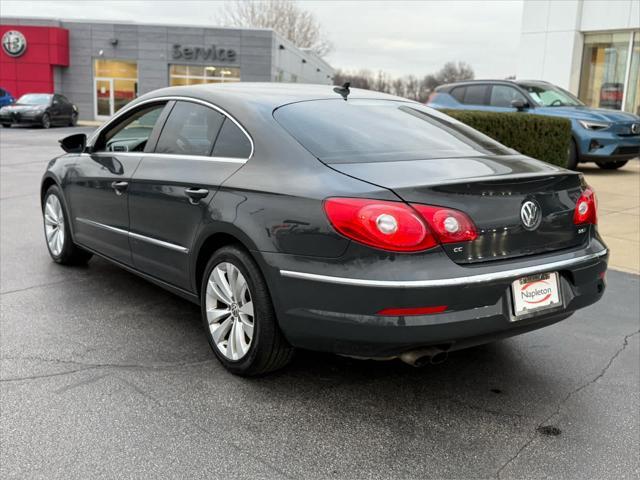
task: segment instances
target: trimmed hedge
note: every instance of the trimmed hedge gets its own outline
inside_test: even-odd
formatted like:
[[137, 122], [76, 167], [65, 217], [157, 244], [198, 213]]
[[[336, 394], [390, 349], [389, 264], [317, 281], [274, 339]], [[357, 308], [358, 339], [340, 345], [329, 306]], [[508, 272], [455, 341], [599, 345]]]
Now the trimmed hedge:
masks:
[[571, 123], [568, 119], [516, 112], [504, 112], [506, 113], [463, 110], [443, 110], [444, 113], [491, 137], [502, 144], [528, 156], [566, 168], [568, 160], [568, 151], [571, 139]]

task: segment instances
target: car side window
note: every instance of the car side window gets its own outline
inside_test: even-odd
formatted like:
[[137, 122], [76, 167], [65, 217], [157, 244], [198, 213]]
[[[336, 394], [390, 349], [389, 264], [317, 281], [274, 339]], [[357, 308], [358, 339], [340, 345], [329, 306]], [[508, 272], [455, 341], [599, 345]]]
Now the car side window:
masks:
[[251, 144], [249, 140], [242, 130], [230, 119], [226, 118], [216, 141], [213, 152], [213, 157], [224, 157], [231, 158], [248, 159], [251, 154]]
[[207, 156], [211, 154], [213, 144], [225, 119], [224, 115], [213, 109], [197, 103], [178, 101], [172, 110], [163, 128], [155, 149], [156, 153], [187, 155]]
[[469, 105], [486, 105], [486, 97], [488, 86], [486, 85], [467, 85], [464, 95], [463, 103]]
[[161, 103], [145, 107], [137, 110], [115, 125], [104, 132], [94, 147], [94, 151], [126, 152], [131, 151], [140, 152], [144, 151], [147, 142], [162, 111], [165, 107], [165, 103]]
[[455, 87], [451, 92], [451, 94], [458, 102], [463, 103], [466, 89], [466, 87]]
[[526, 102], [526, 98], [516, 89], [510, 86], [504, 85], [493, 85], [490, 98], [490, 105], [496, 107], [511, 107], [511, 102], [515, 100], [521, 100], [522, 102]]

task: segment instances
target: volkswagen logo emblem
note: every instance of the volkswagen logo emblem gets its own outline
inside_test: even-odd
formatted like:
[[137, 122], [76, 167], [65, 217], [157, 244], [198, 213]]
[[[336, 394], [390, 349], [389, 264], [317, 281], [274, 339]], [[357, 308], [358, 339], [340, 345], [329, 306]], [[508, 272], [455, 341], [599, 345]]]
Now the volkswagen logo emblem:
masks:
[[535, 202], [531, 200], [526, 200], [522, 205], [520, 213], [521, 220], [523, 225], [525, 229], [530, 230], [534, 230], [540, 225], [542, 218], [542, 214], [539, 205]]
[[2, 37], [2, 48], [4, 52], [8, 55], [12, 57], [18, 57], [24, 54], [26, 50], [27, 46], [27, 42], [25, 36], [20, 32], [16, 30], [10, 30], [6, 31]]
[[640, 123], [635, 123], [631, 125], [631, 133], [634, 134], [640, 134]]

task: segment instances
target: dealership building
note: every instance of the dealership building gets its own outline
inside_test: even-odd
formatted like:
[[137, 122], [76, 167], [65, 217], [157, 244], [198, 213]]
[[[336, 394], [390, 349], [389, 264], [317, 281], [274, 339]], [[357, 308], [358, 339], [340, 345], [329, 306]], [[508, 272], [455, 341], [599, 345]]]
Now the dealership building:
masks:
[[522, 25], [517, 72], [517, 79], [542, 79], [558, 85], [574, 93], [589, 106], [616, 109], [640, 114], [640, 0], [525, 0], [522, 17]]
[[144, 93], [167, 86], [244, 81], [267, 82], [294, 82], [324, 84], [332, 84], [333, 68], [311, 51], [298, 48], [271, 29], [207, 28], [185, 26], [14, 18], [2, 18], [0, 22], [1, 51], [0, 56], [0, 88], [7, 90], [15, 97], [32, 92], [56, 92], [64, 95], [77, 105], [82, 120], [100, 120], [108, 118], [129, 101]]

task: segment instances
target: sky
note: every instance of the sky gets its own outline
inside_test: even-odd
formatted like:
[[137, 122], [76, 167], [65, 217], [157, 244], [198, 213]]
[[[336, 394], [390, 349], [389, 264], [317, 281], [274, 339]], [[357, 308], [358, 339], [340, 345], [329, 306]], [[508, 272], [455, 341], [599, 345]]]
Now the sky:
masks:
[[[328, 38], [334, 45], [334, 51], [325, 58], [333, 67], [349, 70], [369, 69], [374, 72], [382, 70], [394, 76], [412, 74], [420, 76], [436, 72], [446, 61], [465, 61], [473, 67], [477, 78], [502, 78], [515, 74], [522, 10], [522, 0], [398, 1], [333, 1], [303, 0], [298, 2], [300, 6], [312, 12], [320, 22]], [[114, 20], [144, 23], [178, 24], [216, 26], [222, 2], [213, 1], [169, 0], [141, 1], [135, 0], [119, 1], [78, 0], [74, 1], [2, 0], [0, 4], [0, 16], [22, 16], [70, 19]]]

